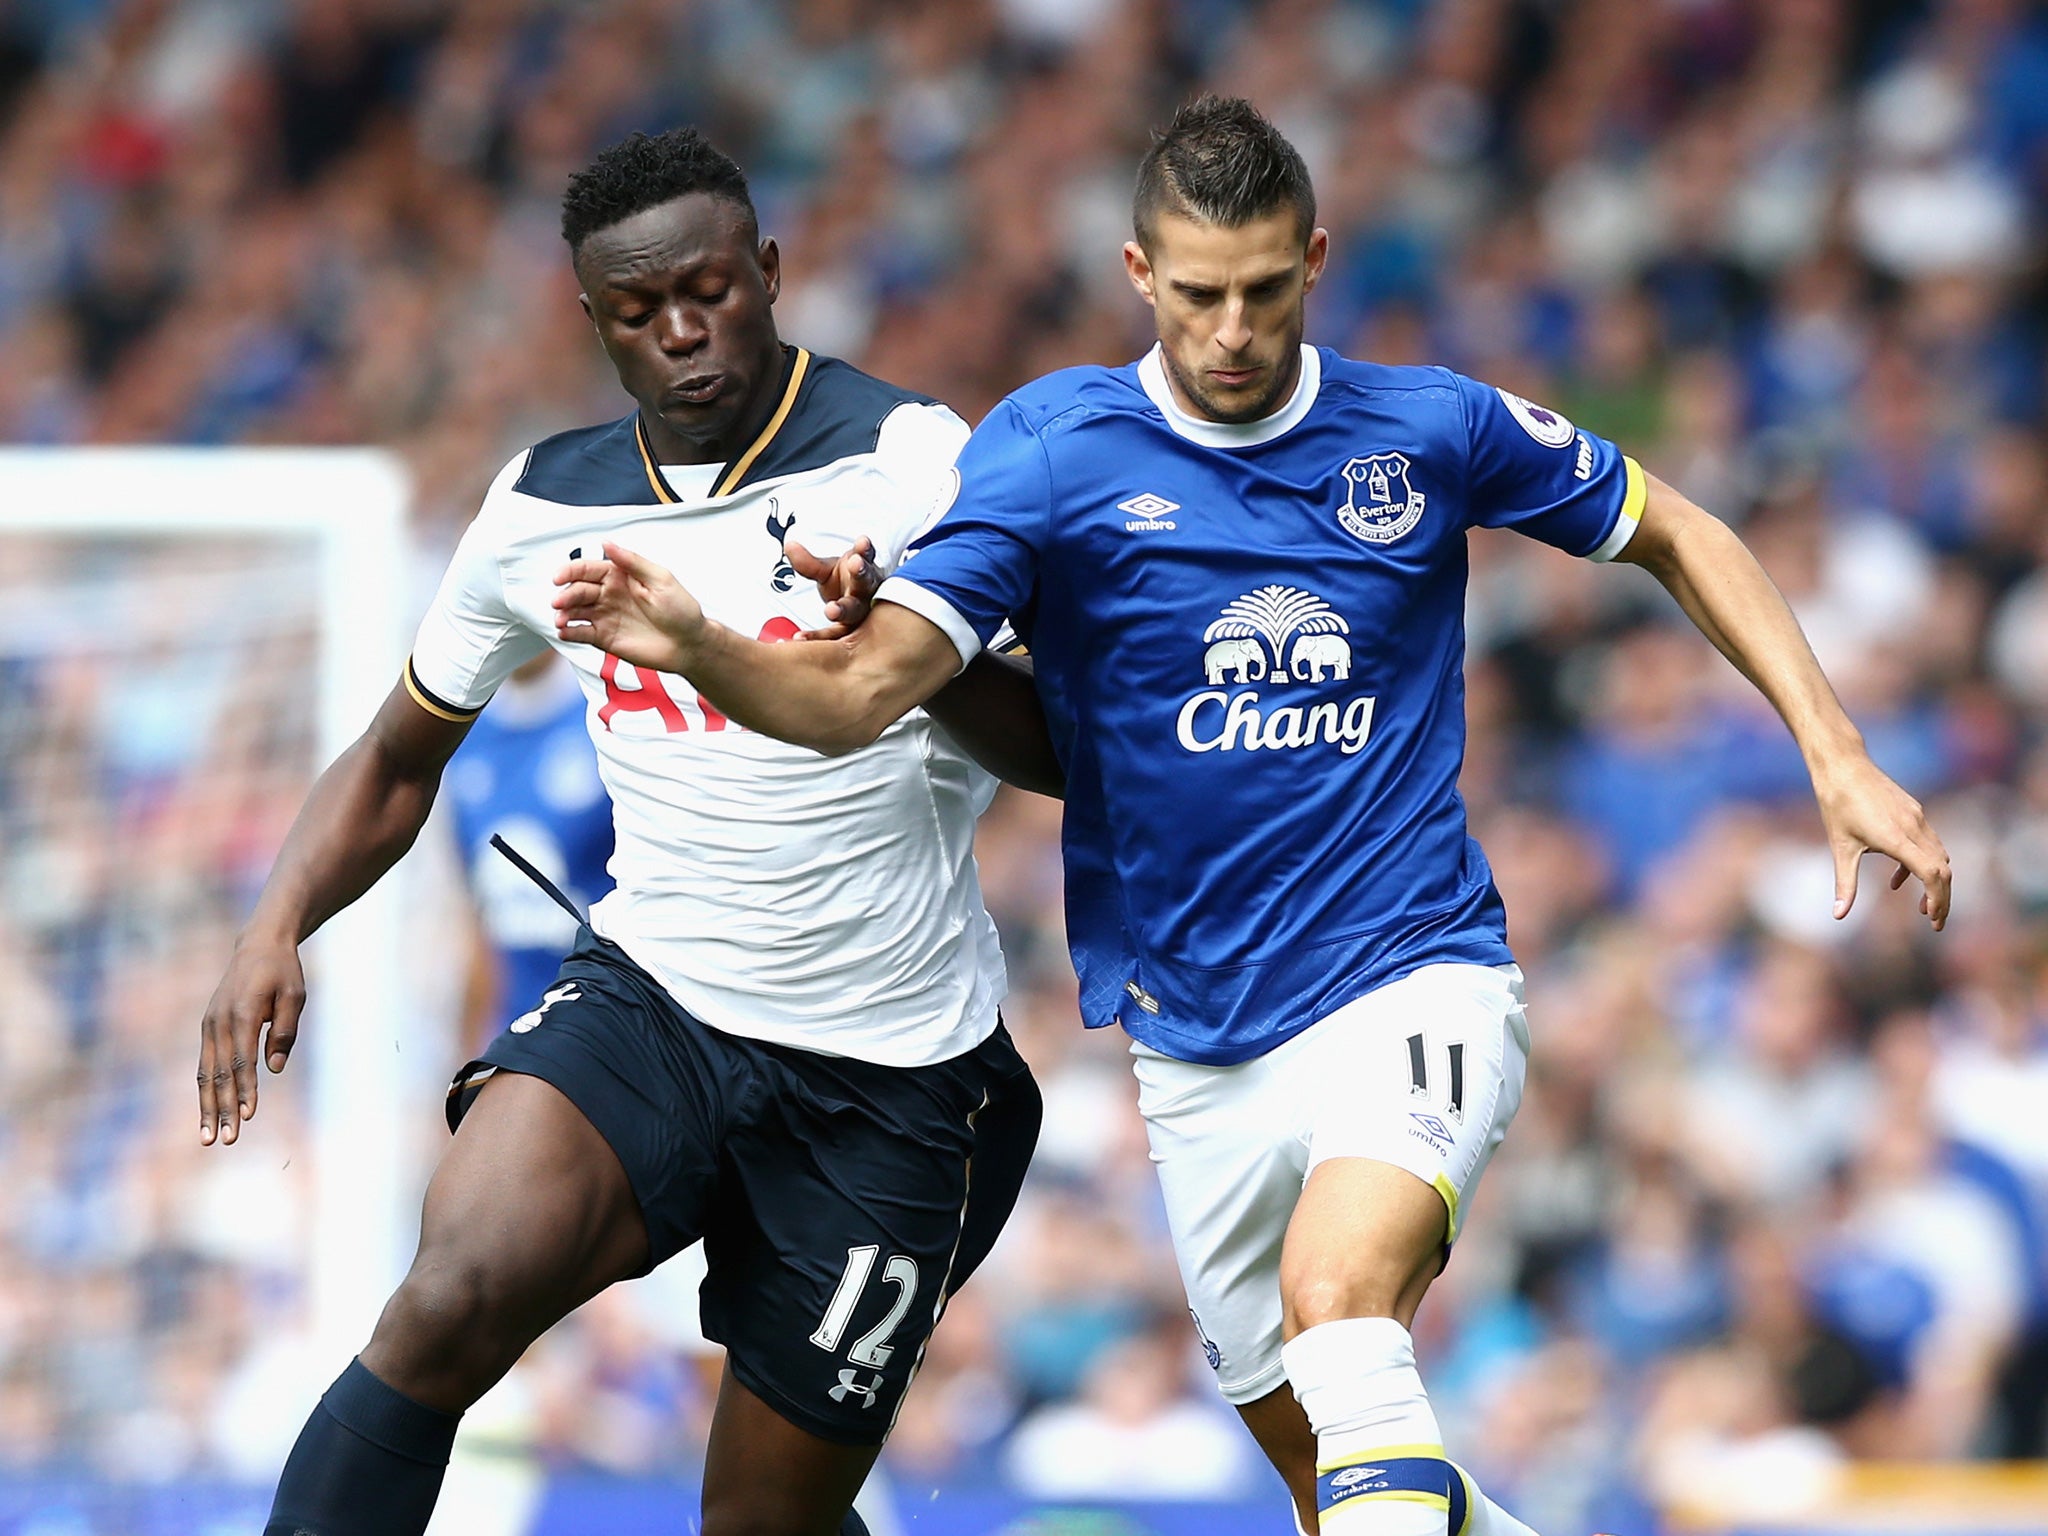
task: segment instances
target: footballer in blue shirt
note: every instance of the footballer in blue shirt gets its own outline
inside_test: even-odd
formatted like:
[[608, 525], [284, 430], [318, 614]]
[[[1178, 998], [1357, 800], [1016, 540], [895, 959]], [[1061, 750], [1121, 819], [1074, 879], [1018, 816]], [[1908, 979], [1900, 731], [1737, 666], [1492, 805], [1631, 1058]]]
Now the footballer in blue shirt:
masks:
[[1521, 1098], [1529, 1036], [1501, 902], [1460, 800], [1466, 529], [1504, 526], [1587, 559], [1641, 564], [1779, 711], [1804, 754], [1836, 861], [1836, 915], [1847, 913], [1864, 851], [1889, 855], [1937, 930], [1950, 909], [1949, 858], [1918, 804], [1873, 765], [1781, 596], [1736, 535], [1606, 442], [1539, 405], [1440, 368], [1379, 366], [1303, 345], [1304, 305], [1328, 254], [1301, 157], [1248, 102], [1208, 97], [1184, 107], [1141, 163], [1126, 270], [1155, 315], [1159, 345], [1133, 366], [1072, 368], [1023, 387], [990, 413], [959, 456], [954, 494], [852, 636], [827, 644], [769, 647], [711, 622], [673, 575], [619, 547], [564, 568], [556, 601], [559, 633], [691, 681], [736, 721], [831, 754], [854, 749], [941, 687], [1010, 620], [1035, 657], [1036, 688], [1064, 774], [1068, 927], [1086, 1024], [1126, 1030], [1187, 1293], [1222, 1388], [1288, 1481], [1304, 1528], [1377, 1536], [1518, 1536], [1524, 1529], [1446, 1459], [1407, 1331]]

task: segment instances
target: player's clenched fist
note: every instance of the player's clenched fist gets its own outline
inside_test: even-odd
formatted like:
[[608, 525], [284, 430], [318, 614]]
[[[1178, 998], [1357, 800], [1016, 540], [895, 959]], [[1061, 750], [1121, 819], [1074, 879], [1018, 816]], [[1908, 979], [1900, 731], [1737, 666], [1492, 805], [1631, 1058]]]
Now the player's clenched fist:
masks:
[[198, 1079], [201, 1143], [235, 1142], [240, 1122], [255, 1115], [258, 1093], [255, 1063], [266, 1022], [269, 1026], [268, 1065], [272, 1072], [282, 1072], [295, 1042], [305, 998], [305, 983], [296, 945], [286, 940], [263, 940], [245, 932], [237, 944], [228, 970], [212, 996], [202, 1021]]
[[666, 569], [607, 540], [603, 560], [580, 558], [567, 563], [554, 578], [558, 591], [553, 601], [558, 635], [566, 641], [591, 644], [635, 666], [671, 673], [684, 672], [693, 646], [706, 625], [698, 602]]

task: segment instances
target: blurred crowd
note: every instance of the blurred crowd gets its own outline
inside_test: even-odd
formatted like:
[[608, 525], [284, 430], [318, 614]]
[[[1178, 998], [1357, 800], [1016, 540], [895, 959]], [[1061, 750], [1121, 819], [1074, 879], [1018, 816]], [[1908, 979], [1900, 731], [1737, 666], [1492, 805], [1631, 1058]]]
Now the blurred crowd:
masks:
[[[1686, 1509], [1819, 1498], [1852, 1459], [2036, 1456], [2048, 1449], [2048, 315], [2048, 7], [2011, 0], [15, 0], [0, 29], [0, 442], [384, 443], [410, 463], [424, 548], [445, 551], [497, 466], [526, 441], [625, 407], [580, 314], [554, 222], [565, 177], [612, 137], [694, 121], [743, 162], [784, 260], [783, 335], [947, 400], [972, 421], [1023, 380], [1070, 362], [1127, 362], [1150, 340], [1117, 258], [1147, 127], [1200, 87], [1250, 94], [1305, 152], [1333, 243], [1310, 338], [1382, 362], [1442, 362], [1562, 410], [1740, 528], [1785, 592], [1879, 761], [1926, 802], [1955, 859], [1956, 916], [1937, 938], [1874, 861], [1844, 922], [1801, 762], [1778, 723], [1650, 582], [1494, 534], [1473, 537], [1467, 796], [1529, 978], [1535, 1045], [1527, 1102], [1416, 1332], [1451, 1446], [1498, 1498], [1543, 1530], [1623, 1526], [1630, 1505]], [[187, 767], [228, 754], [180, 847], [109, 846], [93, 807], [167, 815], [107, 698], [144, 683], [10, 650], [0, 674], [0, 977], [0, 1468], [79, 1464], [130, 1477], [252, 1471], [224, 1402], [293, 1298], [280, 1244], [236, 1231], [234, 1191], [185, 1196], [190, 1026], [308, 764], [226, 714], [185, 742]], [[888, 1455], [899, 1483], [998, 1479], [1035, 1493], [1224, 1495], [1261, 1487], [1255, 1453], [1215, 1400], [1183, 1309], [1119, 1039], [1079, 1030], [1061, 930], [1056, 805], [1006, 794], [982, 826], [982, 873], [1011, 964], [1010, 1024], [1040, 1073], [1049, 1112], [1035, 1179], [1004, 1246], [946, 1317]], [[675, 1471], [697, 1454], [706, 1398], [685, 1332], [632, 1298], [604, 1301], [536, 1349], [525, 1425], [550, 1465]], [[154, 926], [133, 921], [135, 878], [177, 891]]]

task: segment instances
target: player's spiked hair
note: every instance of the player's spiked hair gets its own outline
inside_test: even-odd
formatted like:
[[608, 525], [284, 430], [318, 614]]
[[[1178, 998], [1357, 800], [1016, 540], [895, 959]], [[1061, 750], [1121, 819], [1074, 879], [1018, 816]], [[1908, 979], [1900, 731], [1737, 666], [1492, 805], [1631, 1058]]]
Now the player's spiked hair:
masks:
[[1300, 154], [1265, 116], [1244, 98], [1205, 94], [1181, 106], [1140, 163], [1133, 203], [1133, 220], [1138, 241], [1149, 248], [1160, 211], [1189, 215], [1223, 227], [1238, 227], [1291, 204], [1304, 242], [1315, 227], [1315, 197], [1309, 174]]
[[574, 256], [590, 235], [635, 214], [690, 193], [703, 192], [729, 200], [745, 211], [750, 227], [757, 223], [745, 176], [734, 161], [709, 143], [694, 127], [678, 127], [653, 136], [639, 131], [599, 152], [589, 165], [571, 176], [562, 201], [561, 231]]

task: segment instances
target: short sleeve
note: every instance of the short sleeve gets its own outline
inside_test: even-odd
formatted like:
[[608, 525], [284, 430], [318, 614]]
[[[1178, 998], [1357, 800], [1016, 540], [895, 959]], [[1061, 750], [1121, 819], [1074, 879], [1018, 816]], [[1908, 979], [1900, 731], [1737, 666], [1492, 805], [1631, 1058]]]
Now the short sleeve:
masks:
[[500, 560], [497, 506], [510, 489], [525, 461], [523, 453], [496, 478], [477, 517], [465, 532], [418, 631], [404, 678], [415, 701], [431, 713], [456, 722], [475, 718], [509, 673], [547, 649], [548, 641], [516, 617], [506, 601]]
[[921, 614], [947, 633], [965, 663], [994, 639], [1011, 614], [1025, 610], [1034, 594], [1051, 518], [1050, 470], [1042, 442], [1014, 401], [1004, 400], [971, 435], [957, 462], [957, 482], [949, 505], [932, 526], [912, 543], [900, 573], [883, 584], [877, 599], [895, 602]]
[[1601, 561], [1611, 560], [1627, 543], [1640, 522], [1647, 488], [1642, 469], [1609, 441], [1578, 428], [1561, 415], [1508, 392], [1460, 376], [1458, 386], [1468, 434], [1468, 523], [1477, 526], [1509, 528], [1579, 556]]
[[898, 567], [911, 543], [941, 516], [954, 496], [956, 462], [970, 435], [966, 422], [944, 405], [918, 402], [898, 406], [883, 421], [877, 435], [875, 466], [888, 483], [887, 510], [867, 531], [876, 544], [876, 562], [886, 574]]

